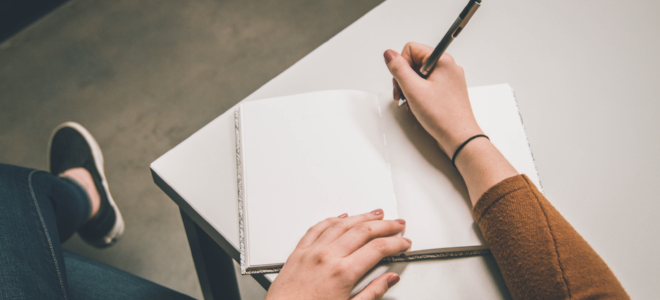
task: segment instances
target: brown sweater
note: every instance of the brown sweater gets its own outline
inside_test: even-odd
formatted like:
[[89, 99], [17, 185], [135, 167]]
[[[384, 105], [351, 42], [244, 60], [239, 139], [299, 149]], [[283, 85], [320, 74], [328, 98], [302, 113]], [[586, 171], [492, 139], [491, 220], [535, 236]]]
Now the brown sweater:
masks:
[[518, 175], [504, 180], [490, 189], [482, 196], [473, 209], [473, 214], [499, 266], [513, 299], [630, 299], [608, 266], [588, 244], [555, 209], [525, 175]]

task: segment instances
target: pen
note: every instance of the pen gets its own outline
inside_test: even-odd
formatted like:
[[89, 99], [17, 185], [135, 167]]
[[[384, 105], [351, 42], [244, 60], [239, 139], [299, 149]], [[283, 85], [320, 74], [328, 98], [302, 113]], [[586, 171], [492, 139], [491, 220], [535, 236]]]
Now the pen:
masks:
[[[417, 73], [424, 79], [428, 77], [442, 55], [454, 39], [459, 35], [475, 12], [481, 6], [481, 0], [470, 0], [469, 2], [455, 21], [443, 38], [436, 47], [432, 53]], [[399, 100], [399, 107], [400, 107], [408, 102], [407, 101], [404, 94]]]

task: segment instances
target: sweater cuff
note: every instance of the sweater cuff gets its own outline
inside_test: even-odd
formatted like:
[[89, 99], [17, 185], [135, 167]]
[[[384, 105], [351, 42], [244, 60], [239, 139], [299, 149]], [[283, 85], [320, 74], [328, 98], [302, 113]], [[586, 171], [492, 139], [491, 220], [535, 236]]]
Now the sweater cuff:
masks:
[[489, 208], [508, 195], [521, 189], [529, 188], [529, 180], [525, 174], [510, 177], [501, 181], [501, 182], [488, 189], [480, 198], [473, 209], [473, 214], [476, 220], [479, 220], [482, 216], [488, 212]]

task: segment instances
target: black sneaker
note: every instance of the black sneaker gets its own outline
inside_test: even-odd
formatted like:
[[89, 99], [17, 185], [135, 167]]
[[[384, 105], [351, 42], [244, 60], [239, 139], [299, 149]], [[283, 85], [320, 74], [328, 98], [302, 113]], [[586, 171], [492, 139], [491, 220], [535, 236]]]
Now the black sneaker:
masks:
[[124, 223], [121, 214], [111, 196], [104, 173], [102, 152], [92, 135], [80, 124], [73, 122], [66, 122], [56, 127], [50, 138], [48, 150], [48, 161], [50, 173], [58, 176], [68, 169], [80, 167], [85, 168], [91, 175], [101, 199], [101, 203], [98, 213], [78, 230], [78, 234], [88, 243], [96, 247], [101, 248], [112, 245], [124, 233]]

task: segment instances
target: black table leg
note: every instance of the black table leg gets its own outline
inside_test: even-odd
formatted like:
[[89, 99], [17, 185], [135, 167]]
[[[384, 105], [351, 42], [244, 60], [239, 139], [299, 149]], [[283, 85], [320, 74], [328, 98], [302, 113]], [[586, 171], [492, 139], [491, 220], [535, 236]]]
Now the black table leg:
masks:
[[195, 266], [203, 294], [205, 299], [221, 299], [240, 300], [241, 298], [233, 262], [232, 258], [216, 243], [196, 224], [181, 210], [181, 215], [191, 250]]

